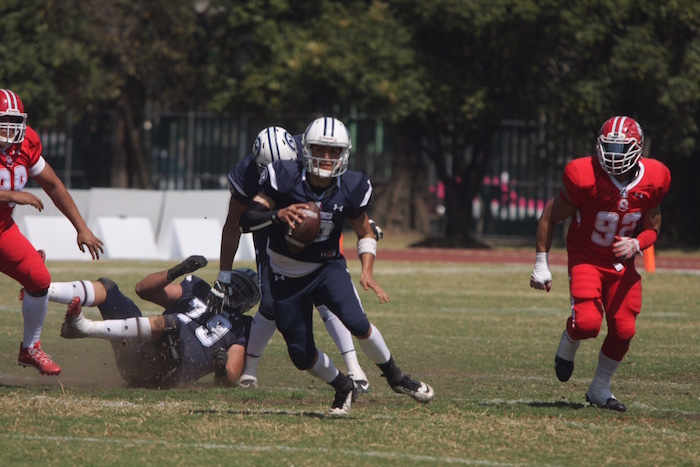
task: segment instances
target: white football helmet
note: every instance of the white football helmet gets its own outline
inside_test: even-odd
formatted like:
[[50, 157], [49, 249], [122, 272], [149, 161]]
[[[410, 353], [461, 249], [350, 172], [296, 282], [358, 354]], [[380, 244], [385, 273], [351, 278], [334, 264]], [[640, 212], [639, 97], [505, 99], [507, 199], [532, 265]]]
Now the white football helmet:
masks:
[[600, 164], [604, 170], [613, 175], [621, 175], [634, 168], [642, 154], [644, 139], [644, 134], [641, 127], [637, 121], [629, 117], [623, 116], [616, 116], [607, 120], [601, 127], [597, 141], [597, 151]]
[[[310, 172], [320, 177], [327, 178], [336, 177], [341, 175], [347, 170], [348, 166], [350, 149], [352, 148], [351, 140], [349, 132], [345, 125], [339, 120], [331, 117], [323, 117], [315, 120], [307, 127], [302, 139], [302, 151], [305, 167]], [[328, 159], [313, 157], [311, 149], [311, 145], [339, 147], [342, 148], [341, 154], [337, 159], [333, 159], [333, 168], [330, 170], [321, 168], [320, 164], [323, 162], [327, 163]]]
[[281, 127], [274, 126], [266, 128], [259, 133], [252, 147], [252, 151], [260, 173], [272, 162], [278, 160], [296, 160], [298, 155], [296, 143], [293, 136], [285, 129]]
[[0, 89], [0, 145], [7, 147], [11, 145], [20, 143], [24, 140], [27, 124], [27, 115], [24, 111], [24, 107], [22, 102], [16, 94], [12, 91], [4, 89]]

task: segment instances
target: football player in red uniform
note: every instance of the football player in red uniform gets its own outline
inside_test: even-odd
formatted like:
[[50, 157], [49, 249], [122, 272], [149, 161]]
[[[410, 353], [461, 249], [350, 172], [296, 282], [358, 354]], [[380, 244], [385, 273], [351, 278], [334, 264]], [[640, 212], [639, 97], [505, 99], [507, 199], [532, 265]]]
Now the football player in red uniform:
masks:
[[44, 208], [42, 201], [32, 194], [22, 191], [29, 177], [33, 178], [48, 195], [63, 214], [67, 217], [77, 230], [77, 243], [82, 252], [86, 246], [93, 259], [98, 259], [103, 247], [102, 241], [93, 234], [82, 217], [74, 201], [62, 182], [42, 156], [42, 144], [36, 132], [27, 125], [27, 114], [19, 97], [10, 90], [0, 89], [0, 271], [21, 283], [25, 290], [22, 308], [24, 323], [23, 341], [20, 346], [18, 365], [36, 367], [41, 374], [58, 375], [62, 370], [41, 348], [40, 337], [48, 305], [47, 293], [51, 279], [42, 257], [21, 232], [11, 217], [15, 205], [31, 205], [40, 211]]
[[536, 262], [530, 281], [530, 287], [550, 291], [553, 280], [548, 265], [548, 257], [555, 225], [572, 216], [572, 221], [566, 237], [572, 313], [568, 319], [555, 358], [555, 371], [559, 381], [566, 382], [574, 371], [574, 357], [581, 340], [597, 337], [605, 314], [608, 331], [599, 354], [597, 370], [586, 394], [587, 401], [598, 407], [624, 412], [627, 407], [614, 397], [611, 391], [611, 379], [628, 350], [635, 331], [636, 316], [641, 312], [642, 297], [641, 278], [635, 267], [634, 258], [657, 241], [661, 223], [660, 203], [669, 190], [671, 178], [669, 169], [660, 161], [642, 157], [644, 134], [638, 122], [626, 116], [615, 116], [606, 121], [601, 128], [597, 141], [597, 156], [578, 158], [568, 163], [562, 176], [563, 187], [560, 193], [548, 202], [539, 221], [536, 236]]

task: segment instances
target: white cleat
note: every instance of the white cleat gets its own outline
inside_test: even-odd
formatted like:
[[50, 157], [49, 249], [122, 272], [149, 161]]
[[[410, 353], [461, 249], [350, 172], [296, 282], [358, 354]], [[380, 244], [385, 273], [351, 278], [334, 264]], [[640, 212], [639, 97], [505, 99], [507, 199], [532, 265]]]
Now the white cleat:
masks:
[[255, 389], [259, 388], [258, 381], [256, 377], [257, 376], [242, 374], [238, 381], [238, 386], [242, 388], [250, 388]]
[[347, 374], [354, 382], [357, 388], [358, 394], [365, 394], [369, 392], [370, 386], [368, 379], [365, 373], [360, 369], [352, 373]]

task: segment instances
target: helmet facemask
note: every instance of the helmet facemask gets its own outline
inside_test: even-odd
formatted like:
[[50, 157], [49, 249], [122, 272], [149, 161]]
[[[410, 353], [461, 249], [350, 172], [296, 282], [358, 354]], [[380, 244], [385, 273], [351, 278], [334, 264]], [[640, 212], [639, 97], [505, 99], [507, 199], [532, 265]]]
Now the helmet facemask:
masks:
[[[309, 144], [307, 149], [305, 145], [304, 152], [304, 161], [306, 169], [313, 174], [323, 178], [330, 178], [342, 175], [348, 169], [349, 155], [349, 149], [345, 147], [341, 147], [329, 145], [324, 145]], [[314, 157], [314, 146], [335, 148], [339, 148], [340, 152], [338, 158]], [[332, 162], [332, 169], [321, 167], [327, 165]]]
[[261, 296], [258, 281], [258, 276], [256, 272], [248, 268], [237, 268], [232, 271], [230, 284], [226, 284], [224, 308], [229, 313], [233, 312], [243, 314], [249, 310], [259, 301]]
[[598, 139], [597, 148], [598, 155], [601, 166], [609, 173], [613, 175], [620, 175], [625, 173], [632, 169], [636, 164], [642, 153], [642, 149], [638, 141], [631, 139], [610, 138], [601, 135]]

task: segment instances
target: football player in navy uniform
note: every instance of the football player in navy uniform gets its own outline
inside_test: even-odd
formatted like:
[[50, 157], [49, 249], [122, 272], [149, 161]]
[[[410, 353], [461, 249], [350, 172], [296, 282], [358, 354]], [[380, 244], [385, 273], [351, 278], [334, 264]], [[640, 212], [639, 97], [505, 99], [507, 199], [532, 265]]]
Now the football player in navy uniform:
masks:
[[[260, 179], [261, 191], [253, 198], [240, 220], [240, 229], [245, 232], [269, 229], [267, 249], [270, 263], [269, 278], [275, 321], [287, 344], [289, 355], [295, 366], [323, 380], [335, 389], [335, 398], [328, 413], [333, 416], [347, 416], [358, 391], [353, 380], [338, 370], [328, 356], [316, 348], [312, 326], [313, 303], [323, 303], [335, 314], [358, 340], [363, 351], [380, 369], [395, 392], [409, 395], [419, 402], [428, 403], [435, 394], [429, 385], [413, 379], [397, 366], [380, 332], [367, 318], [339, 247], [339, 239], [346, 219], [358, 237], [357, 249], [362, 266], [360, 283], [365, 290], [373, 289], [382, 304], [389, 300], [388, 296], [372, 276], [377, 242], [366, 211], [372, 199], [372, 186], [368, 178], [361, 173], [347, 170], [351, 145], [350, 133], [342, 122], [332, 117], [315, 119], [307, 128], [302, 139], [302, 159], [295, 161], [275, 161], [264, 170]], [[316, 240], [300, 252], [293, 253], [287, 245], [286, 231], [302, 221], [309, 203], [317, 203], [321, 210], [321, 228]]]
[[[230, 272], [239, 243], [241, 234], [238, 225], [241, 214], [260, 188], [259, 183], [260, 174], [271, 162], [279, 160], [296, 160], [301, 139], [301, 134], [295, 137], [283, 128], [274, 126], [263, 129], [258, 135], [252, 147], [252, 153], [234, 166], [228, 174], [231, 196], [227, 218], [222, 231], [219, 280], [223, 284], [230, 282]], [[244, 370], [238, 382], [239, 386], [249, 388], [258, 388], [257, 367], [263, 352], [276, 330], [267, 276], [268, 258], [266, 249], [268, 230], [257, 230], [253, 235], [262, 297], [258, 312], [254, 316], [247, 348]], [[316, 305], [326, 328], [342, 355], [349, 375], [356, 383], [360, 392], [368, 392], [369, 382], [358, 361], [351, 334], [338, 318], [322, 305]]]
[[[119, 373], [130, 386], [166, 389], [181, 385], [194, 383], [205, 375], [215, 373], [215, 383], [225, 386], [233, 386], [241, 374], [245, 355], [245, 347], [252, 318], [243, 314], [255, 305], [260, 298], [257, 273], [250, 269], [233, 269], [228, 287], [222, 288], [217, 282], [212, 288], [205, 280], [190, 274], [208, 263], [205, 257], [192, 256], [171, 269], [153, 273], [141, 280], [135, 287], [139, 297], [166, 308], [161, 315], [144, 317], [135, 303], [121, 292], [115, 282], [104, 278], [93, 281], [56, 282], [51, 284], [49, 294], [50, 301], [70, 304], [61, 331], [61, 336], [68, 339], [89, 337], [111, 340]], [[81, 306], [97, 306], [104, 321], [92, 321], [83, 315]], [[172, 283], [176, 278], [187, 275], [180, 283]]]

